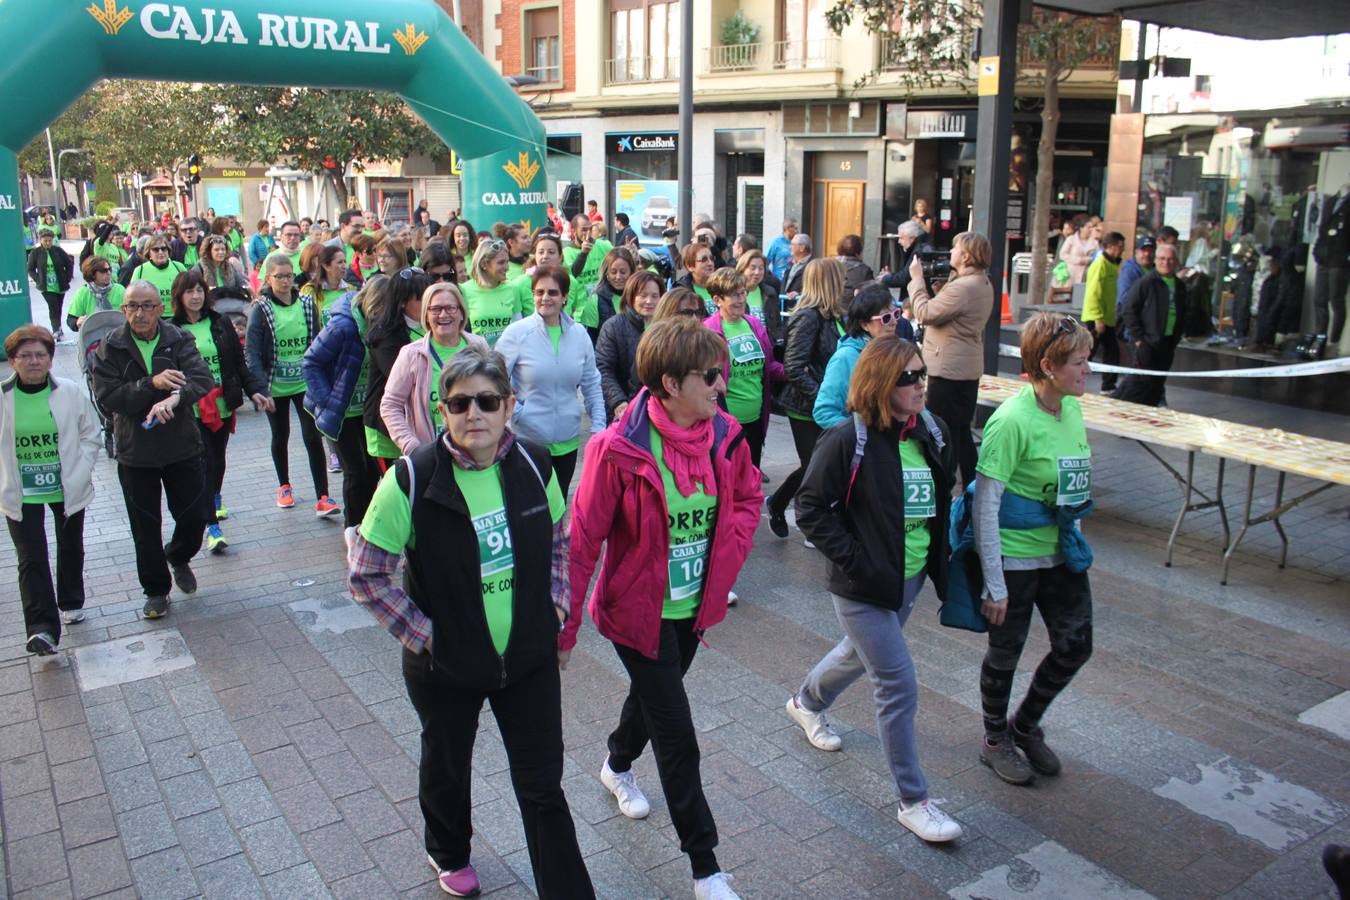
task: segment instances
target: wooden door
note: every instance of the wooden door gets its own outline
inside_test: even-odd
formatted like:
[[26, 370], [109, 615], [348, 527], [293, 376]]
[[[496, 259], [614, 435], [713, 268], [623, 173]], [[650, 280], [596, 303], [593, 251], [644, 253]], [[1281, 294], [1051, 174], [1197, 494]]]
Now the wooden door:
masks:
[[823, 222], [823, 242], [814, 250], [817, 256], [833, 255], [840, 239], [847, 234], [863, 235], [863, 207], [865, 188], [865, 181], [828, 180], [823, 182], [823, 197], [824, 209], [817, 210], [816, 222]]

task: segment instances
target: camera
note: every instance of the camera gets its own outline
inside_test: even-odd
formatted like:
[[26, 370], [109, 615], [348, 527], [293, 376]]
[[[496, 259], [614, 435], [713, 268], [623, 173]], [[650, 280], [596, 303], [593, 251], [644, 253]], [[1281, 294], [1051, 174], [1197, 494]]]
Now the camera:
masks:
[[951, 251], [924, 250], [917, 253], [917, 257], [920, 262], [926, 285], [931, 293], [934, 289], [935, 282], [948, 280], [952, 274], [951, 259]]
[[668, 228], [662, 231], [662, 236], [667, 239], [674, 239], [678, 238], [679, 233], [677, 228]]

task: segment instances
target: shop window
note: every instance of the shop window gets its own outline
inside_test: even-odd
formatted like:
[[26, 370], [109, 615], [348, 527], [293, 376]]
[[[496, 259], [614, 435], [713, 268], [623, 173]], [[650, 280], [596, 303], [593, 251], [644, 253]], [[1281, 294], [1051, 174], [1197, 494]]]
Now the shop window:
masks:
[[524, 13], [524, 25], [526, 60], [525, 74], [533, 76], [542, 84], [562, 84], [560, 11], [558, 6], [526, 9]]
[[610, 0], [610, 23], [611, 57], [608, 62], [608, 83], [620, 83], [671, 80], [678, 77], [680, 50], [680, 3], [676, 0]]

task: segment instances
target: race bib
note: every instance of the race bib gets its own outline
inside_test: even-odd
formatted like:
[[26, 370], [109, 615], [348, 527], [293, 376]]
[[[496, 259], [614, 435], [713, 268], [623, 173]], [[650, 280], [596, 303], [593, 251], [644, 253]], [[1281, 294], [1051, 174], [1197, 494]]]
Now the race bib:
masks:
[[1089, 456], [1079, 457], [1057, 457], [1057, 488], [1056, 505], [1061, 506], [1074, 506], [1085, 502], [1091, 498], [1091, 461]]
[[699, 596], [703, 587], [709, 541], [705, 536], [682, 544], [672, 543], [668, 563], [668, 572], [670, 596], [672, 602], [680, 601]]
[[59, 462], [44, 464], [34, 464], [24, 463], [20, 465], [21, 487], [23, 496], [44, 496], [61, 490], [61, 466]]
[[903, 470], [904, 514], [905, 519], [926, 519], [936, 516], [936, 494], [934, 480], [930, 469], [924, 468], [907, 468]]
[[275, 365], [273, 376], [274, 383], [281, 385], [294, 385], [302, 382], [302, 360], [278, 360]]
[[764, 354], [758, 338], [752, 333], [738, 335], [730, 339], [729, 346], [732, 363], [736, 365], [745, 365], [764, 359]]
[[510, 589], [511, 583], [500, 584], [502, 577], [514, 569], [514, 557], [506, 511], [503, 507], [472, 520], [478, 537], [480, 556], [480, 570], [484, 597]]

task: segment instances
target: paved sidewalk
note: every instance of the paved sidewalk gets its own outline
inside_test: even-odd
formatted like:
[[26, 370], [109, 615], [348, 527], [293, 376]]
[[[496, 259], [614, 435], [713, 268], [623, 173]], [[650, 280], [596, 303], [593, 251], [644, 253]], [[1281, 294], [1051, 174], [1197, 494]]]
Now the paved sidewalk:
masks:
[[[895, 823], [895, 793], [877, 741], [869, 687], [855, 684], [832, 713], [845, 739], [842, 753], [815, 752], [782, 712], [786, 697], [840, 633], [824, 590], [823, 564], [795, 532], [784, 542], [763, 529], [737, 589], [742, 601], [699, 653], [688, 679], [708, 792], [721, 834], [719, 857], [746, 897], [1328, 897], [1317, 855], [1327, 841], [1350, 842], [1350, 494], [1333, 490], [1286, 519], [1295, 547], [1288, 570], [1274, 567], [1274, 538], [1254, 531], [1225, 588], [1218, 585], [1217, 523], [1212, 515], [1188, 520], [1174, 568], [1160, 566], [1177, 494], [1170, 477], [1131, 443], [1094, 437], [1100, 511], [1086, 525], [1098, 557], [1092, 578], [1097, 607], [1095, 656], [1046, 718], [1047, 735], [1065, 757], [1064, 775], [1024, 789], [1004, 785], [978, 764], [980, 636], [939, 628], [931, 589], [906, 630], [922, 686], [918, 723], [922, 756], [935, 795], [967, 831], [954, 846], [927, 847]], [[312, 517], [313, 490], [295, 440], [296, 510], [277, 510], [264, 418], [245, 412], [231, 445], [226, 485], [228, 553], [193, 561], [202, 589], [158, 622], [145, 622], [114, 464], [101, 459], [87, 525], [89, 620], [68, 630], [61, 655], [41, 662], [25, 655], [17, 596], [0, 605], [0, 783], [5, 891], [12, 897], [440, 897], [423, 854], [416, 792], [417, 724], [399, 677], [397, 644], [348, 600], [339, 524]], [[688, 897], [691, 882], [648, 754], [635, 767], [654, 804], [645, 821], [624, 820], [596, 776], [627, 683], [614, 651], [587, 624], [563, 682], [567, 793], [596, 888], [606, 898]], [[491, 897], [532, 897], [528, 862], [501, 741], [485, 713], [474, 758], [475, 864]], [[1172, 405], [1344, 437], [1347, 423], [1245, 404], [1220, 412], [1214, 396], [1168, 387]], [[786, 423], [774, 421], [765, 466], [776, 484], [793, 466]], [[1019, 697], [1046, 644], [1037, 625], [1017, 684]], [[0, 541], [0, 572], [14, 572], [13, 546]], [[73, 374], [73, 349], [61, 347], [57, 369]]]

